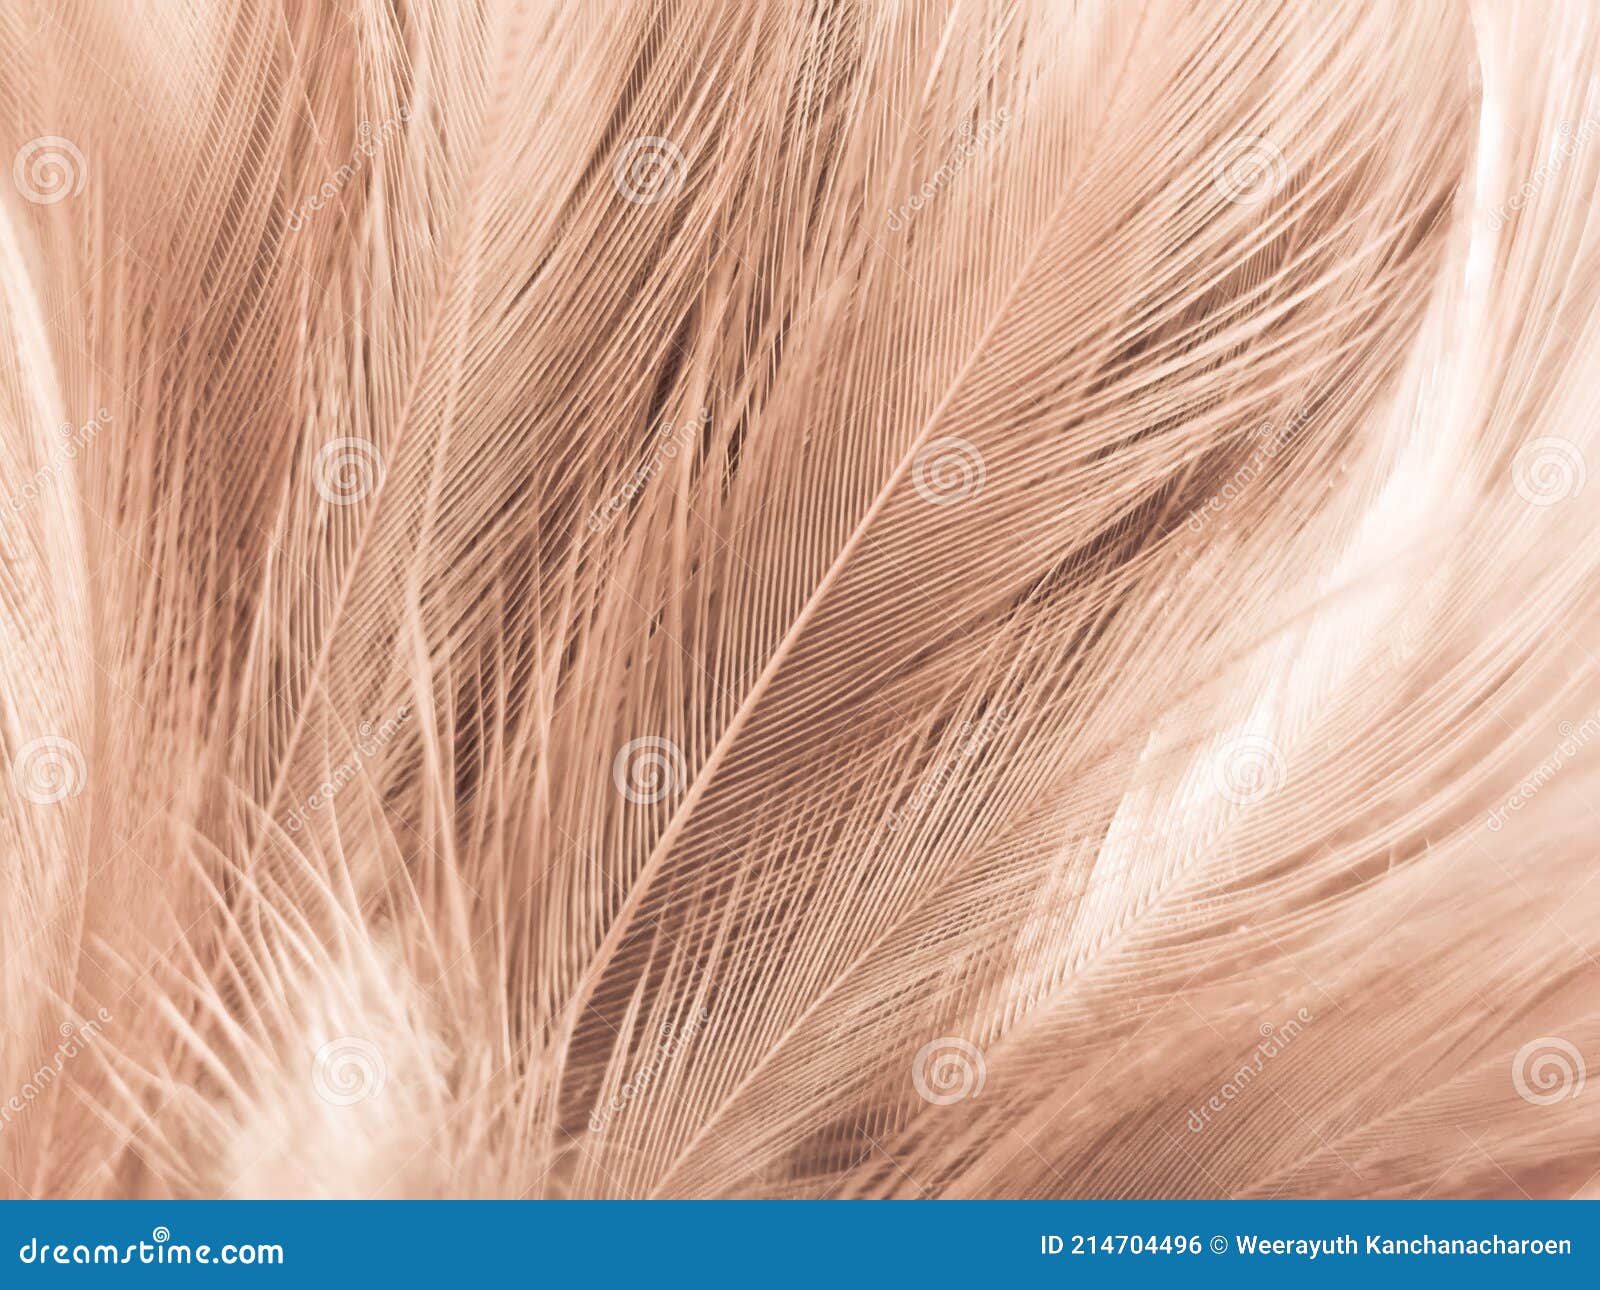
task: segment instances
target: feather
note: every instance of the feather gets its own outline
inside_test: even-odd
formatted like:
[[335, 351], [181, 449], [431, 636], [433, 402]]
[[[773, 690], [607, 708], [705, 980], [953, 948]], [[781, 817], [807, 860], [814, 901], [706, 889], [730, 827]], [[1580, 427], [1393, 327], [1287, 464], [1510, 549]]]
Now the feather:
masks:
[[16, 161], [0, 207], [0, 613], [5, 1046], [0, 1183], [11, 1196], [1570, 1196], [1593, 1191], [1600, 1123], [1580, 1092], [1600, 1031], [1592, 1002], [1600, 893], [1587, 875], [1600, 725], [1589, 491], [1600, 360], [1600, 18], [1588, 4], [1005, 2], [302, 4], [297, 0], [151, 1], [0, 16], [0, 117]]

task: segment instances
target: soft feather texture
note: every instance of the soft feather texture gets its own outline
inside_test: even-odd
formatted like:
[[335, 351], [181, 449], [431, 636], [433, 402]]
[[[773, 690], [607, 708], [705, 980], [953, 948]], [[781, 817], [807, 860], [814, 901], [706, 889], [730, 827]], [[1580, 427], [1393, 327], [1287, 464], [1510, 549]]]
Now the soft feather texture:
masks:
[[0, 13], [0, 120], [18, 159], [0, 209], [0, 704], [3, 921], [0, 1183], [25, 1196], [1452, 1196], [1594, 1193], [1600, 1102], [1576, 1095], [1600, 1039], [1593, 797], [1600, 766], [1593, 460], [1600, 467], [1600, 15], [1591, 4], [1094, 0], [430, 3], [219, 0], [54, 7], [13, 0]]

